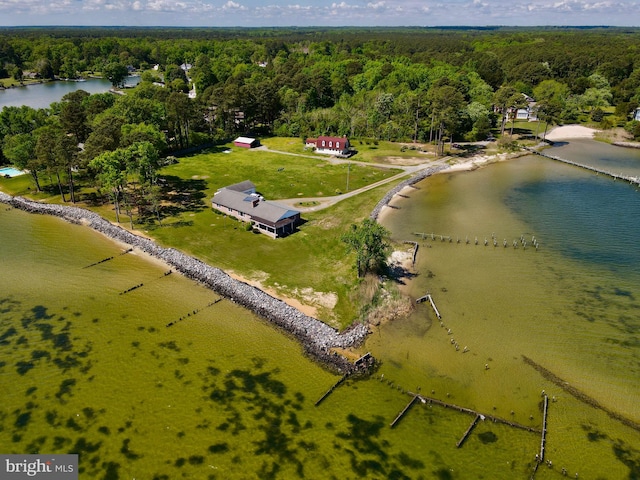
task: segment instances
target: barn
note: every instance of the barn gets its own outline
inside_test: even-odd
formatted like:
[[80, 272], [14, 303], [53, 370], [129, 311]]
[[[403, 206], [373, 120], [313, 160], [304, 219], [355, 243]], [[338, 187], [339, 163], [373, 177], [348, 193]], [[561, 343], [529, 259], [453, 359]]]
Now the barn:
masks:
[[260, 141], [256, 138], [249, 137], [245, 137], [241, 136], [241, 137], [236, 138], [233, 143], [235, 147], [248, 148], [254, 148], [259, 146], [260, 145]]

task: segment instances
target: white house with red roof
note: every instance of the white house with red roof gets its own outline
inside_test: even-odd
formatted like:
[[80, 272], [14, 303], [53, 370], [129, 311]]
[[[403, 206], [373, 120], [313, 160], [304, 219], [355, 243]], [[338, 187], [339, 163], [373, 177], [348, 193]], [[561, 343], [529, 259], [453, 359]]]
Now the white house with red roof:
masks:
[[349, 140], [345, 137], [324, 136], [320, 136], [317, 138], [308, 138], [305, 142], [307, 147], [310, 147], [314, 148], [316, 153], [343, 156], [350, 156], [350, 145]]

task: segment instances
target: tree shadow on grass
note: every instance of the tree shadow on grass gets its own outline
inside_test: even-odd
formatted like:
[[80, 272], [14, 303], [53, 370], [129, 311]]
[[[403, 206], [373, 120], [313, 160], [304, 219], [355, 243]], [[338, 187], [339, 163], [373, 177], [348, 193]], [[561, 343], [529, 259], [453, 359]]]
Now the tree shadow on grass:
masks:
[[163, 181], [161, 185], [162, 190], [162, 198], [165, 203], [160, 208], [161, 217], [165, 218], [179, 215], [186, 212], [190, 212], [194, 213], [199, 212], [207, 208], [206, 193], [207, 184], [205, 180], [199, 179], [185, 179], [175, 176], [163, 176]]

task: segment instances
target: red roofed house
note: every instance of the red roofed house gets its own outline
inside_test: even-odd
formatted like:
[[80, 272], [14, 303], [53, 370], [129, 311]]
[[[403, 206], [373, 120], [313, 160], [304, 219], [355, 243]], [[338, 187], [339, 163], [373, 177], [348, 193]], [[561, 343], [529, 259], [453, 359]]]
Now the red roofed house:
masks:
[[350, 152], [350, 145], [349, 140], [345, 137], [320, 136], [316, 139], [309, 137], [306, 141], [306, 146], [315, 148], [316, 153], [344, 156], [349, 156]]
[[253, 148], [259, 146], [260, 144], [259, 140], [255, 138], [247, 137], [239, 137], [234, 140], [234, 146], [244, 148]]

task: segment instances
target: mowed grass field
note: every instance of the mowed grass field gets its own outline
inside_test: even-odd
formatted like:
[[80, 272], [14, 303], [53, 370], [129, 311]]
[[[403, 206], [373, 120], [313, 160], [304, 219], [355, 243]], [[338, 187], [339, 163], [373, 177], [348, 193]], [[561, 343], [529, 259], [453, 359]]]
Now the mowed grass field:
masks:
[[354, 190], [397, 174], [401, 170], [390, 168], [380, 168], [373, 166], [363, 166], [349, 161], [333, 164], [327, 156], [309, 154], [289, 155], [267, 150], [255, 149], [247, 149], [226, 145], [197, 154], [179, 159], [178, 163], [164, 168], [159, 174], [166, 176], [174, 175], [184, 179], [205, 180], [208, 194], [213, 195], [219, 188], [246, 180], [252, 180], [256, 185], [258, 191], [268, 199], [276, 199], [301, 197], [320, 197], [337, 195], [346, 192], [348, 183], [349, 191]]
[[192, 185], [195, 191], [188, 197], [199, 196], [204, 207], [186, 208], [163, 221], [163, 225], [147, 225], [146, 232], [167, 246], [173, 246], [200, 258], [210, 264], [252, 280], [260, 281], [263, 286], [272, 288], [287, 296], [315, 306], [321, 319], [337, 327], [346, 327], [357, 317], [360, 307], [357, 292], [357, 278], [352, 255], [346, 253], [346, 246], [339, 238], [351, 225], [367, 217], [377, 202], [394, 184], [386, 185], [344, 201], [328, 209], [302, 215], [303, 223], [295, 234], [276, 240], [246, 230], [246, 224], [213, 210], [209, 200], [219, 188], [245, 180], [251, 180], [266, 199], [275, 200], [287, 198], [324, 197], [346, 192], [347, 174], [351, 191], [397, 174], [399, 170], [348, 164], [331, 164], [326, 157], [310, 158], [260, 150], [248, 150], [226, 145], [201, 154], [179, 159], [179, 163], [164, 168], [160, 173], [170, 185], [175, 178], [182, 184]]
[[[246, 230], [246, 224], [212, 210], [210, 199], [219, 188], [248, 179], [256, 184], [257, 190], [269, 200], [331, 196], [346, 192], [348, 172], [350, 191], [398, 174], [398, 169], [344, 163], [332, 164], [326, 157], [309, 158], [261, 150], [248, 150], [227, 145], [178, 159], [178, 163], [162, 168], [159, 173], [163, 186], [162, 224], [149, 217], [142, 223], [134, 213], [134, 228], [155, 239], [164, 246], [177, 248], [208, 263], [251, 280], [260, 281], [263, 286], [316, 307], [320, 319], [336, 327], [344, 328], [357, 318], [362, 305], [358, 292], [358, 282], [352, 254], [347, 254], [345, 245], [339, 238], [353, 224], [367, 218], [379, 199], [400, 179], [343, 201], [327, 209], [302, 215], [303, 223], [295, 234], [276, 240]], [[23, 195], [42, 201], [62, 203], [56, 185], [51, 185], [49, 177], [42, 174], [40, 182], [46, 186], [46, 193], [35, 194], [29, 174], [11, 179], [0, 179], [1, 190], [14, 195]], [[85, 202], [79, 205], [96, 211], [115, 223], [115, 213], [112, 205], [106, 201], [101, 205]], [[89, 185], [79, 185], [79, 198], [88, 200], [96, 188]], [[121, 226], [129, 228], [129, 218], [122, 212], [120, 217]]]
[[[418, 144], [414, 145], [410, 143], [403, 144], [386, 141], [362, 140], [351, 140], [351, 147], [357, 152], [349, 159], [358, 162], [362, 162], [395, 165], [400, 165], [405, 164], [409, 165], [418, 162], [426, 162], [435, 158], [435, 154], [427, 152], [435, 152], [435, 147], [431, 145]], [[310, 150], [306, 149], [300, 138], [273, 137], [261, 140], [262, 144], [273, 150], [293, 153], [321, 158], [326, 156], [322, 154], [317, 154]], [[416, 149], [420, 147], [428, 151], [420, 152]], [[406, 148], [408, 147], [415, 147], [414, 149]]]

